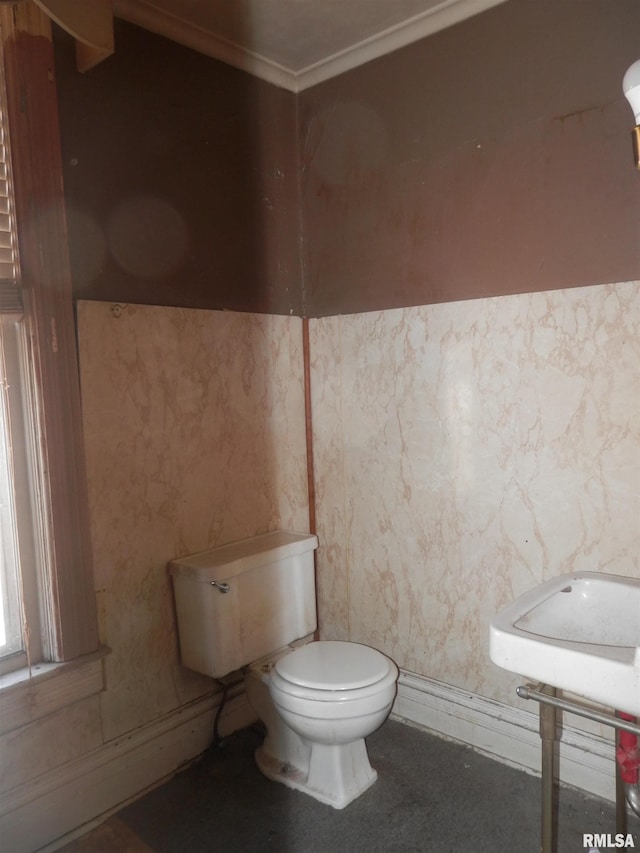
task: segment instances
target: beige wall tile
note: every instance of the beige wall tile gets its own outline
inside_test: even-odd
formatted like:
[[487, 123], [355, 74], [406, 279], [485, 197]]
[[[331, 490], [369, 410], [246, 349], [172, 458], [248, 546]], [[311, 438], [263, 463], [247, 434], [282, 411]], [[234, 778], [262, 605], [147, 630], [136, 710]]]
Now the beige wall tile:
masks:
[[636, 282], [338, 317], [311, 322], [314, 444], [318, 506], [320, 621], [322, 634], [369, 643], [390, 654], [402, 667], [501, 700], [513, 702], [513, 679], [491, 664], [488, 655], [488, 623], [496, 610], [520, 593], [549, 577], [579, 568], [638, 576], [640, 497], [640, 295]]
[[172, 558], [276, 528], [308, 530], [308, 512], [301, 319], [295, 318], [131, 305], [81, 302], [78, 307], [83, 408], [96, 584], [103, 600], [104, 641], [114, 650], [107, 660], [107, 691], [101, 697], [106, 740], [168, 712], [214, 687], [211, 681], [184, 670], [179, 663], [173, 604], [167, 562]]

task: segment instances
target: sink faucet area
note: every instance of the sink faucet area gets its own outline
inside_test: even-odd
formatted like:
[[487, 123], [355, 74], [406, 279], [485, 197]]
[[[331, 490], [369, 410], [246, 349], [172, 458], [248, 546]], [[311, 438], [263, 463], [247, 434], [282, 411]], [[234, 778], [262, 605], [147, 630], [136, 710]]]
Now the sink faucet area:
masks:
[[556, 577], [519, 596], [496, 615], [490, 624], [490, 657], [495, 664], [512, 672], [578, 695], [611, 708], [634, 715], [640, 715], [640, 580], [598, 572], [576, 572]]

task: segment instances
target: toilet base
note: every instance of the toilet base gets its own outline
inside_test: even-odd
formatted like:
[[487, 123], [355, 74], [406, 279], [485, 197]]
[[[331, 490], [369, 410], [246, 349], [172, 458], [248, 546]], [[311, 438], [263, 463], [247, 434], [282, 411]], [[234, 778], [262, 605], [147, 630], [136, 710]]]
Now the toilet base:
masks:
[[270, 755], [260, 746], [255, 754], [256, 763], [263, 775], [292, 789], [300, 791], [336, 809], [343, 809], [373, 785], [377, 778], [377, 773], [370, 765], [364, 739], [360, 739], [351, 743], [335, 745], [316, 744], [312, 745], [308, 771], [299, 768], [288, 762], [284, 762]]

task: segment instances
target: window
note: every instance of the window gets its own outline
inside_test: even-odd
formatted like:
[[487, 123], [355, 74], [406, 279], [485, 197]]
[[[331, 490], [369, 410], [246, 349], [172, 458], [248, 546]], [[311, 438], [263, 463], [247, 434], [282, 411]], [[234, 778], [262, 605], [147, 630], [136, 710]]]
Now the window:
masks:
[[0, 325], [2, 336], [0, 429], [0, 593], [2, 600], [0, 631], [5, 663], [15, 666], [39, 660], [66, 661], [98, 650], [95, 596], [92, 577], [75, 334], [66, 233], [53, 53], [49, 20], [33, 3], [0, 6], [1, 71], [6, 93], [6, 109], [3, 113], [4, 163], [12, 169], [0, 177]]
[[0, 320], [1, 325], [2, 347], [0, 373], [0, 384], [2, 388], [2, 398], [0, 402], [0, 656], [4, 659], [23, 650], [23, 637], [20, 592], [21, 586], [16, 525], [15, 496], [13, 477], [12, 431], [9, 419], [10, 406], [7, 399], [14, 384], [11, 357], [7, 352], [5, 341], [9, 336], [4, 316]]
[[44, 568], [44, 551], [37, 531], [42, 531], [37, 499], [33, 488], [37, 475], [35, 425], [30, 415], [32, 408], [28, 371], [29, 357], [22, 314], [3, 312], [0, 318], [0, 571], [1, 578], [0, 593], [1, 604], [0, 617], [0, 672], [24, 666], [43, 657], [42, 633], [43, 625], [40, 617], [38, 579]]
[[35, 397], [29, 368], [31, 360], [18, 283], [19, 269], [4, 77], [0, 74], [0, 674], [26, 665], [43, 657], [43, 624], [40, 617], [38, 577], [44, 575], [44, 542], [38, 534], [44, 533], [39, 510], [36, 485], [39, 471]]

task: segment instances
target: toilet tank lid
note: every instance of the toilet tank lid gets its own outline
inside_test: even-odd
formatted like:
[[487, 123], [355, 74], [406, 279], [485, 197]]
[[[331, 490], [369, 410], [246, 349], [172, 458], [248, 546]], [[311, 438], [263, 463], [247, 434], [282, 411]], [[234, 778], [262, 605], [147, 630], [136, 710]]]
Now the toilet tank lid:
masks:
[[354, 689], [370, 686], [385, 678], [395, 666], [383, 653], [366, 645], [343, 641], [319, 641], [309, 643], [282, 657], [275, 663], [275, 670], [282, 678], [293, 684], [310, 688], [336, 691]]
[[172, 575], [186, 577], [199, 581], [221, 580], [229, 578], [258, 567], [311, 551], [319, 547], [316, 535], [277, 530], [172, 560], [169, 564], [169, 570]]

